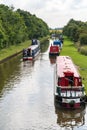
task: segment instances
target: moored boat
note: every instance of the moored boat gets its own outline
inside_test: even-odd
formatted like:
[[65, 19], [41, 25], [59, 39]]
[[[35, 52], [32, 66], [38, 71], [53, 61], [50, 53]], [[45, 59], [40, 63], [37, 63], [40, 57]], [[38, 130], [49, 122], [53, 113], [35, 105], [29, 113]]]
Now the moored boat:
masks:
[[29, 60], [33, 60], [39, 55], [40, 51], [40, 45], [39, 44], [37, 45], [32, 45], [28, 47], [28, 48], [23, 50], [23, 61]]
[[62, 49], [62, 44], [61, 40], [57, 39], [53, 41], [53, 45], [58, 46], [59, 46], [60, 50]]
[[57, 56], [56, 62], [55, 71], [54, 75], [55, 73], [55, 80], [54, 78], [55, 83], [54, 96], [56, 105], [59, 107], [66, 108], [80, 108], [85, 105], [85, 101], [86, 93], [85, 95], [84, 85], [82, 83], [82, 79], [77, 69], [72, 60], [69, 56], [59, 56], [58, 58]]
[[49, 56], [59, 56], [60, 52], [60, 47], [56, 45], [53, 45], [51, 44], [49, 52]]
[[60, 54], [60, 52], [62, 48], [62, 43], [59, 39], [55, 39], [51, 45], [50, 46], [49, 52], [49, 56], [59, 56]]

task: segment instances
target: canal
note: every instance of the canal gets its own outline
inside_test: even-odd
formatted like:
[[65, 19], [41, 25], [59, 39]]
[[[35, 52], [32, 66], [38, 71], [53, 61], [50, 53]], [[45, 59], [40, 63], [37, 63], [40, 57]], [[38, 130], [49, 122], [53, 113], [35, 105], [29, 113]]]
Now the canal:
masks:
[[52, 58], [50, 61], [48, 53], [49, 49], [48, 47], [48, 50], [40, 54], [36, 61], [31, 62], [27, 61], [23, 62], [20, 55], [11, 59], [8, 61], [0, 65], [0, 130], [87, 130], [87, 109], [79, 110], [67, 111], [56, 109], [54, 103], [54, 94], [53, 96], [54, 89], [54, 70], [55, 62]]

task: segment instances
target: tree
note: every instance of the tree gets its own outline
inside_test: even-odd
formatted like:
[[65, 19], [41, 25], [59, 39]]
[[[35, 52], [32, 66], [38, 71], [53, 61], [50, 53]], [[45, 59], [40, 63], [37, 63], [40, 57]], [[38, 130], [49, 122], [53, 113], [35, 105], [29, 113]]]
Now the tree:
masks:
[[[85, 37], [84, 34], [87, 34], [87, 22], [76, 21], [72, 19], [68, 22], [68, 24], [63, 28], [63, 34], [69, 37], [70, 39], [73, 40], [74, 42], [78, 42], [80, 37], [80, 40], [82, 45], [82, 40], [81, 39], [83, 39], [82, 37]], [[82, 35], [81, 34], [82, 34]], [[80, 35], [81, 35], [81, 36]]]
[[0, 4], [0, 48], [4, 48], [8, 46], [18, 44], [25, 41], [26, 40], [34, 38], [37, 38], [46, 36], [49, 32], [48, 26], [47, 25], [42, 19], [38, 18], [34, 15], [30, 14], [29, 12], [18, 9], [17, 11], [14, 11], [14, 7], [13, 6], [9, 7], [2, 4]]

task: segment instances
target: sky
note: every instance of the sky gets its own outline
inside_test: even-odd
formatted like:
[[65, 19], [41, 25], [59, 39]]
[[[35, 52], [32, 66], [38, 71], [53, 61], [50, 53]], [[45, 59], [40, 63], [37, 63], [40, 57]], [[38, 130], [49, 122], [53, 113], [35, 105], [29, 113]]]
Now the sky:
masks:
[[12, 6], [16, 9], [15, 10], [19, 9], [30, 12], [31, 14], [35, 14], [36, 16], [40, 18], [45, 22], [46, 22], [49, 27], [52, 28], [64, 27], [69, 21], [69, 20], [73, 18], [75, 20], [79, 20], [85, 22], [87, 21], [87, 0], [0, 0], [0, 4], [4, 4], [8, 6]]

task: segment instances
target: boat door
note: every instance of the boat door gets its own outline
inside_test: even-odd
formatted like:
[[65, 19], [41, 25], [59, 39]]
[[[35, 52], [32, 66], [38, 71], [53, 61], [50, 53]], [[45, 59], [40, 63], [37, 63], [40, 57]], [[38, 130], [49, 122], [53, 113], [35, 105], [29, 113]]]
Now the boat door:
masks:
[[32, 48], [28, 48], [27, 53], [28, 56], [31, 56], [31, 52], [32, 54], [31, 49]]
[[66, 71], [68, 72], [64, 72], [65, 78], [65, 86], [69, 85], [67, 86], [73, 86], [74, 84], [74, 73], [72, 72]]

